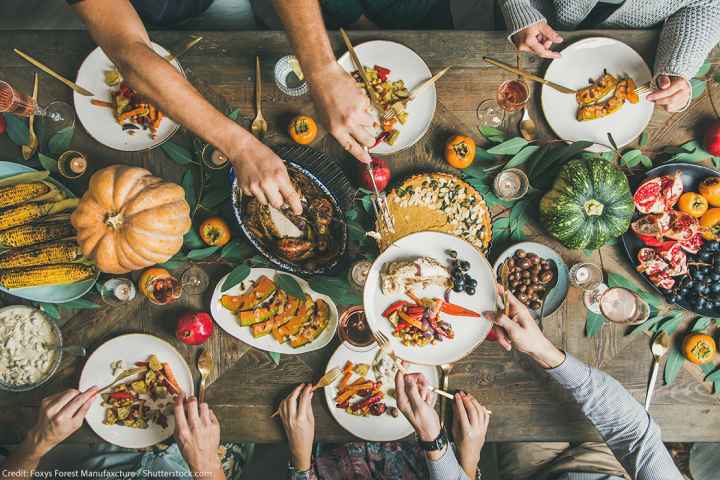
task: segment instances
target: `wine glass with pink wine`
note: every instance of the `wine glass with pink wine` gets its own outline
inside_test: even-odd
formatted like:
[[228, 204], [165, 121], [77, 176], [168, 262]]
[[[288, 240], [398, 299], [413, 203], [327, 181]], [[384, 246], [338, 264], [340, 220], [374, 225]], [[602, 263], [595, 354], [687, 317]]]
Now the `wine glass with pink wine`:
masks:
[[41, 107], [35, 99], [19, 91], [7, 82], [0, 81], [0, 113], [4, 112], [20, 116], [27, 117], [34, 115], [44, 117], [48, 122], [51, 128], [56, 131], [68, 127], [74, 126], [75, 115], [71, 106], [64, 102], [56, 101], [49, 104], [45, 107]]

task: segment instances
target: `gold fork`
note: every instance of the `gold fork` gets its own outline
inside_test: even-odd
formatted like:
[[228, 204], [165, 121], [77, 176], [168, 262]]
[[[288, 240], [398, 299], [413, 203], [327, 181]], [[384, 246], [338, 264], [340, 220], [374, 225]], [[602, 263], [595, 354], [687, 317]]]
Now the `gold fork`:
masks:
[[412, 90], [407, 98], [395, 102], [384, 112], [383, 119], [386, 121], [401, 113], [405, 110], [405, 106], [416, 98], [418, 94], [431, 85], [437, 82], [451, 67], [449, 66], [440, 71], [430, 78], [424, 81]]
[[201, 379], [199, 389], [199, 400], [201, 403], [205, 401], [206, 389], [206, 382], [208, 377], [212, 374], [214, 367], [213, 357], [208, 349], [204, 349], [198, 358], [197, 363], [197, 368], [201, 375]]
[[652, 93], [654, 90], [652, 84], [652, 82], [648, 82], [636, 88], [634, 91], [637, 95], [642, 95]]
[[[335, 381], [343, 372], [340, 368], [336, 367], [327, 372], [312, 388], [313, 392], [319, 389], [325, 388]], [[278, 409], [272, 414], [270, 418], [274, 418], [280, 414], [280, 410]]]
[[[406, 374], [410, 373], [402, 364], [390, 347], [390, 343], [388, 337], [383, 333], [378, 331], [373, 333], [374, 338], [380, 347], [388, 350], [388, 354], [402, 374]], [[443, 390], [437, 388], [431, 385], [427, 385], [430, 391], [449, 399], [454, 399], [453, 395]]]
[[256, 56], [256, 82], [255, 86], [256, 102], [256, 116], [251, 125], [251, 133], [257, 138], [261, 140], [267, 132], [267, 123], [264, 118], [261, 111], [261, 78], [260, 61], [259, 56]]

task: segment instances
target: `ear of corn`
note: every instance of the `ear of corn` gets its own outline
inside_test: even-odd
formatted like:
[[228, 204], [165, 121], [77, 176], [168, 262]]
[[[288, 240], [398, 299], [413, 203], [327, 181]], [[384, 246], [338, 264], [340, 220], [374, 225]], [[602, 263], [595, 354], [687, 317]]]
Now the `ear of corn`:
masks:
[[50, 192], [50, 185], [43, 182], [34, 182], [4, 187], [0, 187], [0, 208], [5, 208], [21, 204], [43, 196]]
[[0, 231], [0, 245], [9, 248], [18, 248], [70, 237], [75, 235], [75, 231], [68, 219], [64, 220], [50, 221], [27, 225], [22, 225], [4, 230]]
[[49, 171], [45, 170], [43, 171], [37, 171], [27, 172], [0, 179], [0, 187], [4, 187], [24, 183], [38, 182], [46, 179], [49, 175]]
[[79, 282], [85, 280], [92, 278], [95, 273], [95, 268], [90, 265], [75, 263], [67, 263], [63, 264], [38, 266], [5, 270], [0, 271], [0, 285], [7, 289], [11, 289], [31, 287], [46, 285], [55, 285]]
[[4, 230], [10, 228], [20, 225], [25, 225], [45, 216], [61, 212], [76, 207], [78, 203], [78, 199], [66, 199], [57, 202], [41, 203], [29, 203], [13, 207], [0, 211], [0, 230]]
[[23, 267], [74, 262], [82, 256], [81, 250], [75, 240], [62, 240], [45, 244], [32, 246], [21, 249], [10, 251], [0, 255], [0, 270]]

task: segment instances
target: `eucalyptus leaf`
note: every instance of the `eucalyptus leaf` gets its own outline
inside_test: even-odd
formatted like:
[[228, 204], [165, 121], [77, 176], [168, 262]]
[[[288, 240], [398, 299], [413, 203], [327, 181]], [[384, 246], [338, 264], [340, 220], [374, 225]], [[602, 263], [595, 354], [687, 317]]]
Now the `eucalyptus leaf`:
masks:
[[275, 364], [275, 365], [279, 365], [280, 363], [281, 354], [277, 352], [268, 352], [268, 354], [271, 359]]
[[630, 334], [633, 334], [650, 330], [656, 325], [670, 318], [669, 316], [657, 315], [658, 316], [651, 317], [641, 324], [634, 327], [630, 332]]
[[532, 178], [537, 168], [544, 158], [547, 153], [551, 151], [552, 147], [550, 144], [542, 146], [532, 157], [528, 163], [527, 168], [527, 175]]
[[192, 169], [188, 168], [183, 175], [181, 181], [181, 185], [185, 192], [186, 200], [192, 212], [196, 204], [197, 200], [195, 189], [195, 184], [194, 177]]
[[187, 258], [190, 260], [199, 260], [204, 259], [210, 256], [220, 250], [221, 246], [213, 246], [211, 247], [201, 248], [192, 250], [187, 253]]
[[653, 164], [652, 165], [652, 160], [647, 156], [643, 154], [638, 157], [639, 160], [642, 165], [646, 168], [651, 168]]
[[187, 249], [193, 249], [202, 248], [204, 245], [204, 243], [196, 231], [196, 230], [191, 228], [183, 237], [183, 247]]
[[695, 77], [701, 77], [706, 75], [710, 70], [712, 66], [712, 63], [708, 60], [706, 60], [701, 66], [695, 75]]
[[677, 377], [685, 361], [685, 359], [681, 352], [673, 345], [666, 361], [664, 372], [664, 384], [669, 385], [673, 383]]
[[656, 332], [664, 332], [670, 335], [674, 333], [682, 322], [683, 318], [682, 313], [678, 312], [670, 318], [656, 325]]
[[251, 269], [247, 264], [241, 264], [233, 269], [228, 275], [221, 287], [221, 291], [226, 291], [232, 288], [240, 283], [245, 280], [250, 273]]
[[663, 300], [656, 296], [646, 292], [633, 282], [627, 279], [621, 275], [615, 272], [608, 272], [608, 283], [609, 287], [622, 287], [631, 290], [637, 294], [650, 305], [657, 307], [663, 303]]
[[82, 298], [78, 298], [78, 299], [73, 300], [58, 305], [62, 308], [71, 310], [92, 309], [97, 309], [102, 306], [93, 302]]
[[38, 152], [38, 159], [43, 168], [48, 171], [54, 173], [58, 173], [58, 164], [57, 160], [50, 157], [42, 153]]
[[221, 257], [225, 258], [232, 261], [241, 261], [251, 256], [255, 251], [254, 247], [244, 241], [234, 239], [224, 247], [221, 252]]
[[716, 381], [720, 380], [720, 369], [718, 369], [705, 377], [705, 381], [715, 382]]
[[708, 317], [698, 317], [694, 322], [690, 330], [692, 332], [700, 332], [705, 331], [709, 327], [713, 320], [712, 318]]
[[240, 112], [240, 109], [238, 108], [234, 110], [227, 114], [228, 117], [233, 120], [236, 121], [238, 120]]
[[70, 146], [74, 133], [74, 127], [67, 127], [60, 130], [56, 133], [49, 139], [48, 145], [48, 149], [53, 155], [58, 155], [68, 150]]
[[60, 312], [55, 304], [45, 303], [41, 303], [37, 303], [38, 308], [46, 314], [51, 318], [57, 320], [61, 318]]
[[476, 147], [476, 152], [475, 156], [474, 161], [481, 161], [485, 162], [490, 161], [494, 161], [497, 159], [496, 156], [490, 153], [485, 149], [481, 147]]
[[515, 137], [505, 141], [487, 150], [488, 153], [495, 155], [515, 155], [528, 144], [528, 141], [523, 138], [519, 137]]
[[502, 169], [507, 169], [517, 167], [524, 164], [540, 147], [535, 145], [531, 145], [525, 147], [512, 157], [505, 165]]
[[358, 210], [355, 208], [351, 208], [345, 212], [346, 219], [350, 221], [355, 221], [358, 217]]
[[230, 189], [220, 189], [216, 188], [214, 189], [210, 189], [202, 199], [200, 203], [204, 207], [209, 210], [214, 209], [222, 204], [230, 198], [231, 193]]
[[186, 165], [192, 163], [193, 161], [190, 151], [172, 141], [168, 141], [161, 144], [160, 147], [171, 160], [180, 165]]
[[326, 294], [339, 304], [354, 305], [363, 303], [361, 295], [350, 286], [346, 278], [334, 277], [323, 275], [317, 275], [310, 278], [308, 282], [311, 289], [319, 293]]
[[28, 125], [25, 119], [8, 113], [3, 113], [6, 123], [6, 132], [11, 141], [18, 146], [26, 145], [29, 141], [29, 130]]
[[184, 266], [188, 259], [183, 253], [178, 253], [172, 257], [167, 261], [161, 264], [158, 264], [159, 267], [165, 268], [170, 270], [174, 270]]
[[492, 142], [499, 143], [505, 140], [505, 135], [503, 131], [493, 127], [480, 127], [479, 130], [482, 135], [487, 139]]
[[646, 130], [642, 132], [642, 133], [639, 140], [639, 144], [641, 147], [647, 145], [649, 141], [649, 134], [647, 130]]
[[280, 290], [282, 290], [289, 295], [296, 298], [301, 299], [305, 298], [305, 293], [295, 278], [289, 275], [285, 274], [277, 274], [274, 279], [277, 286]]
[[586, 322], [585, 330], [586, 336], [591, 337], [597, 334], [605, 323], [605, 319], [602, 315], [594, 313], [595, 312], [588, 311], [587, 315]]
[[633, 149], [628, 151], [621, 156], [621, 162], [629, 167], [633, 167], [639, 164], [640, 160], [639, 158], [642, 154], [641, 150], [637, 149]]
[[706, 86], [706, 81], [694, 78], [690, 80], [692, 92], [692, 98], [695, 99], [701, 96], [705, 92]]

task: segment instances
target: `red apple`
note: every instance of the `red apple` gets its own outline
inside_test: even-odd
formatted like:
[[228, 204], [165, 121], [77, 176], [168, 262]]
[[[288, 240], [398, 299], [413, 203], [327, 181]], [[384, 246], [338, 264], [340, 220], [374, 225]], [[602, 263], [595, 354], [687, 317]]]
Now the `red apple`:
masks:
[[[372, 161], [371, 165], [378, 190], [380, 191], [384, 190], [390, 181], [391, 177], [391, 173], [389, 168], [383, 159], [376, 157], [371, 157]], [[373, 191], [372, 179], [366, 167], [363, 164], [361, 167], [360, 178], [362, 185], [368, 190]]]
[[4, 116], [5, 115], [0, 115], [0, 135], [1, 135], [5, 133], [7, 128], [6, 124], [6, 120]]
[[189, 312], [180, 316], [177, 323], [176, 334], [176, 338], [188, 345], [198, 345], [204, 343], [212, 335], [213, 329], [213, 319], [207, 312]]
[[707, 127], [704, 138], [705, 150], [709, 153], [714, 156], [720, 156], [720, 121], [714, 121]]

